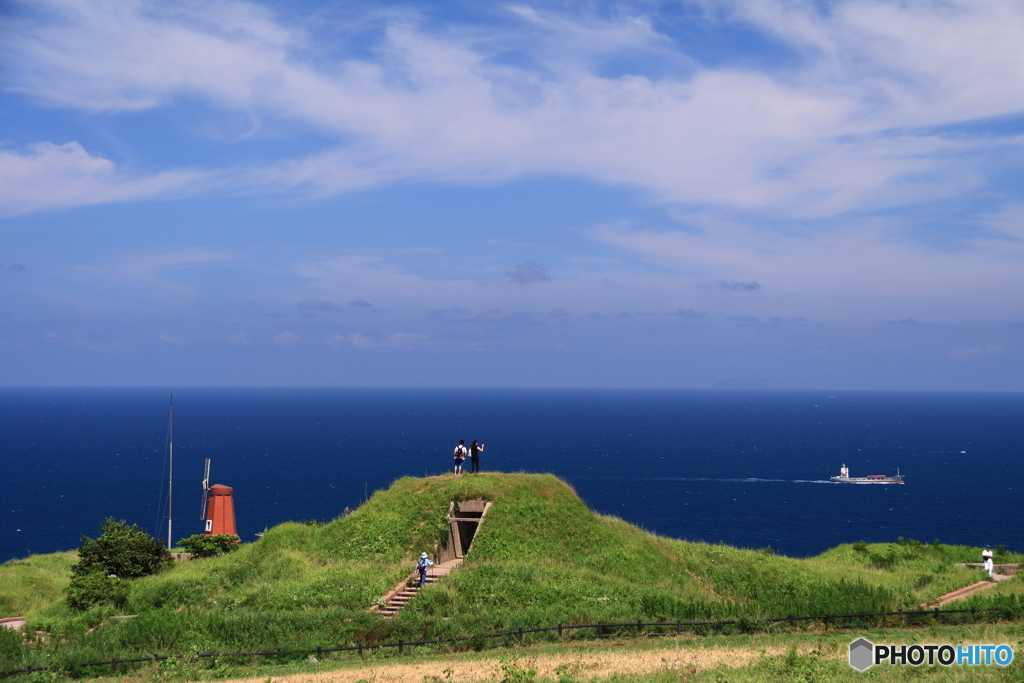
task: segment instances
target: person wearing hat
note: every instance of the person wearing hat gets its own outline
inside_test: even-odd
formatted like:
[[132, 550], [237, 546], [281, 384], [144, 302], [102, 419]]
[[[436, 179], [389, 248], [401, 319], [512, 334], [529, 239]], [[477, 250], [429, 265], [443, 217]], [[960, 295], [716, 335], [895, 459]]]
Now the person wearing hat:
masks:
[[989, 546], [986, 546], [982, 553], [984, 568], [992, 578], [994, 570], [993, 557], [993, 552]]
[[425, 585], [425, 581], [429, 567], [433, 566], [433, 562], [428, 557], [427, 552], [422, 552], [420, 557], [416, 565], [416, 568], [420, 576], [419, 584], [421, 588]]

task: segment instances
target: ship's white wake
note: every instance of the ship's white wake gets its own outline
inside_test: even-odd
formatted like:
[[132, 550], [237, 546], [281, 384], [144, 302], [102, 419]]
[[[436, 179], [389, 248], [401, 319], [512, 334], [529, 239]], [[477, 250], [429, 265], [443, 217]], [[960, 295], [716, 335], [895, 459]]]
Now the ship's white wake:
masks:
[[650, 481], [695, 482], [751, 483], [798, 483], [821, 484], [832, 484], [838, 482], [832, 482], [828, 480], [793, 480], [783, 479], [750, 477], [746, 478], [724, 478], [702, 477], [610, 477], [606, 476], [599, 478], [606, 479], [632, 479]]

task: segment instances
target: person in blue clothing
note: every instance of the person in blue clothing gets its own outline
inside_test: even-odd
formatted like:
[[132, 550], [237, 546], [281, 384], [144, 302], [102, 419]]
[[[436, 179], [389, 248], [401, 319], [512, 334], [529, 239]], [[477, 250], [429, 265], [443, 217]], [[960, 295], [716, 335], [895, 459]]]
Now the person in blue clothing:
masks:
[[416, 565], [418, 571], [420, 576], [419, 584], [421, 588], [425, 585], [425, 581], [429, 567], [433, 566], [433, 562], [428, 557], [427, 553], [423, 551]]

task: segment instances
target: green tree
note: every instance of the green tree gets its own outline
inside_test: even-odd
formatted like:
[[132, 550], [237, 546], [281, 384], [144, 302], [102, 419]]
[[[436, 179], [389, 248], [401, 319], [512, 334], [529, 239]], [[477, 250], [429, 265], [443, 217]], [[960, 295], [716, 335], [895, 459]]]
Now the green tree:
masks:
[[130, 587], [126, 580], [155, 573], [161, 570], [171, 559], [169, 552], [156, 540], [136, 525], [129, 526], [125, 521], [106, 518], [100, 525], [101, 535], [95, 539], [82, 535], [83, 544], [79, 551], [79, 562], [71, 566], [72, 579], [66, 591], [68, 604], [75, 609], [85, 609], [96, 604], [108, 604], [121, 605], [126, 601]]

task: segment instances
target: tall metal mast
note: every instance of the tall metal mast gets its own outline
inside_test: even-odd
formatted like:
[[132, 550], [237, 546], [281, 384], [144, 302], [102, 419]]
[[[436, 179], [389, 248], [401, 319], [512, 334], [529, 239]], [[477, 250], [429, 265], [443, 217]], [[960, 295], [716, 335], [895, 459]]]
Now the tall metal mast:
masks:
[[173, 505], [173, 392], [170, 399], [169, 420], [169, 480], [168, 503], [168, 521], [167, 544], [167, 549], [170, 550], [172, 546], [172, 527]]

